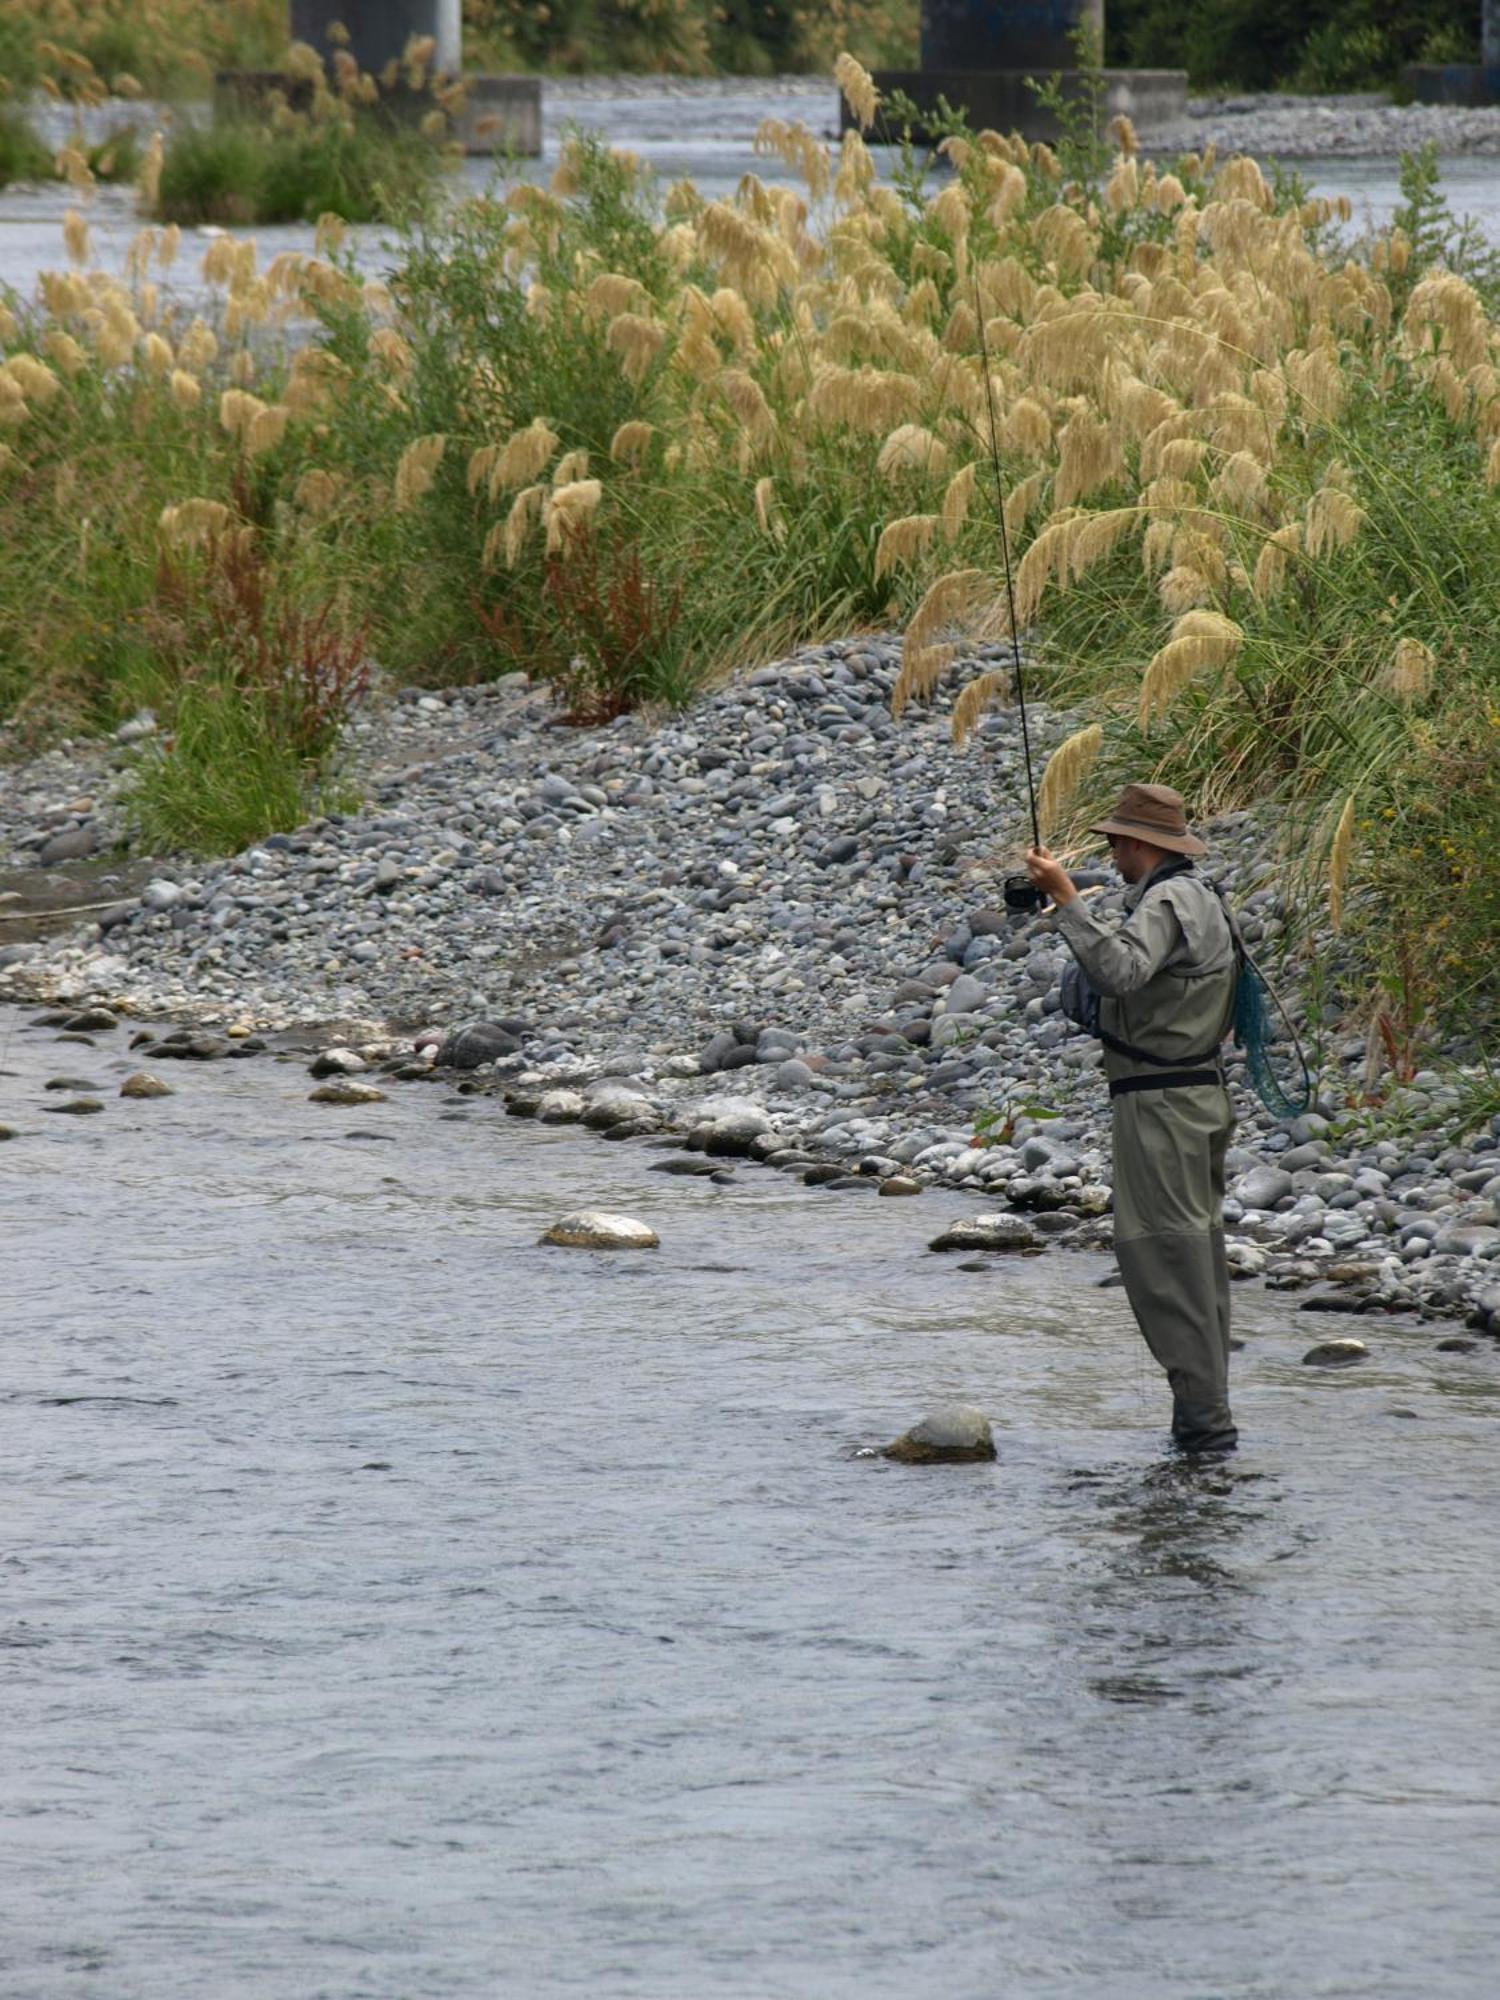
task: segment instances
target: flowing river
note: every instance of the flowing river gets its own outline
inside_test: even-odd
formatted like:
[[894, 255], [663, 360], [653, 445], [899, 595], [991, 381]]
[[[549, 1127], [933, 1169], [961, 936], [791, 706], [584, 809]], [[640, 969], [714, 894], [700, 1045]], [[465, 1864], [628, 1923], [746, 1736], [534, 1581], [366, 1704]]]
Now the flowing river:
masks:
[[[173, 1097], [122, 1102], [123, 1033], [84, 1047], [0, 1009], [4, 1309], [0, 1991], [10, 2000], [477, 2000], [640, 1995], [655, 2000], [902, 2000], [922, 1989], [960, 2000], [1289, 2000], [1490, 1995], [1500, 1943], [1500, 1582], [1495, 1571], [1500, 1353], [1441, 1324], [1361, 1320], [1371, 1359], [1337, 1373], [1302, 1366], [1305, 1349], [1347, 1325], [1238, 1287], [1237, 1462], [1193, 1471], [1164, 1457], [1165, 1398], [1102, 1258], [1063, 1253], [966, 1269], [925, 1246], [964, 1201], [817, 1191], [750, 1164], [724, 1186], [651, 1172], [659, 1151], [508, 1120], [497, 1101], [415, 1084], [357, 1112], [310, 1104], [303, 1060], [162, 1064]], [[997, 1426], [997, 1464], [917, 1469], [855, 1456], [952, 1396], [980, 1402]], [[546, 1223], [580, 1204], [624, 1209], [658, 1227], [659, 1252], [606, 1255], [539, 1247]], [[96, 1087], [101, 1116], [49, 1116], [58, 1076]]]

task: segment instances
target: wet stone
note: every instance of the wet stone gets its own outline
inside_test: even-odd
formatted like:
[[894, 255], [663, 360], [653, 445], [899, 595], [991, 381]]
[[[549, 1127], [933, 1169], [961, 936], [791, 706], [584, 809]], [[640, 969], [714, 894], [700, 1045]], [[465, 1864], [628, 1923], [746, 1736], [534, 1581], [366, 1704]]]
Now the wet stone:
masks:
[[173, 1094], [170, 1087], [146, 1071], [133, 1073], [120, 1084], [119, 1096], [129, 1099], [147, 1099], [163, 1097]]
[[659, 1238], [653, 1229], [634, 1218], [604, 1211], [579, 1211], [563, 1216], [540, 1237], [541, 1244], [594, 1249], [638, 1249], [659, 1247]]
[[42, 1108], [48, 1112], [66, 1115], [88, 1115], [102, 1112], [105, 1107], [100, 1100], [92, 1098], [76, 1098], [57, 1104], [47, 1105]]
[[1302, 1358], [1302, 1365], [1328, 1368], [1352, 1365], [1367, 1358], [1369, 1351], [1365, 1343], [1357, 1338], [1343, 1337], [1320, 1343], [1306, 1352]]
[[897, 1462], [909, 1464], [971, 1463], [994, 1461], [996, 1450], [990, 1422], [976, 1406], [960, 1403], [937, 1406], [900, 1437], [884, 1448], [882, 1455]]
[[891, 1175], [878, 1182], [877, 1193], [883, 1197], [905, 1197], [919, 1195], [924, 1191], [922, 1182], [911, 1177], [900, 1175]]
[[308, 1102], [347, 1107], [371, 1105], [388, 1101], [386, 1093], [373, 1086], [350, 1078], [322, 1084], [309, 1093]]
[[1036, 1247], [1038, 1239], [1030, 1223], [1018, 1216], [996, 1213], [957, 1221], [930, 1243], [929, 1248], [935, 1251], [971, 1250], [1020, 1250]]

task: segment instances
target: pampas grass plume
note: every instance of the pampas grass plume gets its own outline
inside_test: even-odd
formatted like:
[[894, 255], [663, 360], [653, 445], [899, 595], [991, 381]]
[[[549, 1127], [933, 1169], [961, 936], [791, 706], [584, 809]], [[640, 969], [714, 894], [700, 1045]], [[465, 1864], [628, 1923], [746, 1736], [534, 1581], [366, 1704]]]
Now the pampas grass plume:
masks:
[[1092, 771], [1103, 743], [1102, 726], [1092, 724], [1070, 735], [1049, 757], [1039, 786], [1037, 804], [1039, 821], [1044, 839], [1055, 828], [1076, 793]]

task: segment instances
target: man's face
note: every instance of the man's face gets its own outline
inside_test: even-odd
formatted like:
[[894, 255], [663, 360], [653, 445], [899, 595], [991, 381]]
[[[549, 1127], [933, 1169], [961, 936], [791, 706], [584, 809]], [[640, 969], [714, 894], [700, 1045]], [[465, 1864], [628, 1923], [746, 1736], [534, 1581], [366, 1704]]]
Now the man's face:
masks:
[[1144, 878], [1161, 858], [1161, 851], [1149, 844], [1129, 836], [1110, 834], [1109, 839], [1114, 865], [1125, 882], [1132, 885]]

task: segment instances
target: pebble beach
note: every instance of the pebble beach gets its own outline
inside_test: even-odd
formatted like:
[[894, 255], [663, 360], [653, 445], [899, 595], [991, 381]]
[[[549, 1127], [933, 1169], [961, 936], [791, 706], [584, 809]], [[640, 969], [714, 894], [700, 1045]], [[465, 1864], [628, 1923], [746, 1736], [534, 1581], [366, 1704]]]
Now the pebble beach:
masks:
[[[877, 637], [834, 642], [737, 675], [685, 711], [577, 730], [524, 675], [444, 694], [392, 688], [374, 694], [348, 730], [343, 778], [363, 802], [220, 861], [192, 862], [132, 853], [124, 804], [137, 761], [159, 754], [153, 717], [134, 717], [109, 744], [66, 744], [10, 765], [0, 817], [0, 999], [51, 1006], [62, 1033], [136, 1035], [149, 1074], [176, 1062], [299, 1047], [352, 1096], [440, 1079], [468, 1094], [496, 1094], [510, 1111], [670, 1148], [684, 1173], [746, 1154], [838, 1192], [927, 1195], [953, 1249], [983, 1255], [1110, 1243], [1108, 1105], [1095, 1047], [1057, 1011], [1065, 947], [1050, 916], [1007, 912], [1001, 883], [1026, 841], [1027, 809], [1017, 714], [996, 711], [962, 752], [951, 746], [948, 691], [896, 721], [889, 712], [900, 640]], [[1305, 1293], [1308, 1308], [1346, 1314], [1416, 1311], [1500, 1332], [1500, 1131], [1465, 1125], [1460, 1048], [1363, 1109], [1364, 1034], [1310, 1031], [1298, 981], [1329, 940], [1289, 953], [1286, 867], [1271, 827], [1238, 813], [1204, 824], [1208, 863], [1308, 1037], [1318, 1070], [1315, 1108], [1278, 1120], [1248, 1091], [1231, 1050], [1238, 1118], [1226, 1213], [1237, 1276]], [[1108, 912], [1123, 886], [1083, 855], [1079, 878]], [[1040, 754], [1078, 719], [1032, 711]]]

